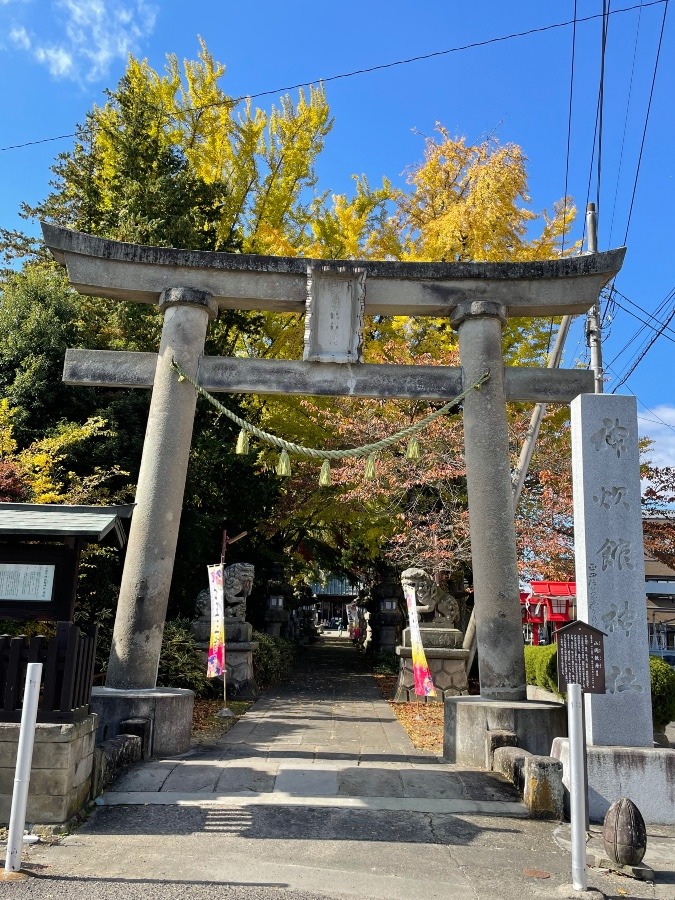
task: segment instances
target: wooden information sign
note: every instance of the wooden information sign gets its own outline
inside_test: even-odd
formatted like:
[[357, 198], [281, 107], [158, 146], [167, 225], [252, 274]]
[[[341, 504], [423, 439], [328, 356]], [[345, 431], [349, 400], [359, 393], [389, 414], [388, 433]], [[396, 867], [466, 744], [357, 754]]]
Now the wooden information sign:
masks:
[[567, 692], [567, 684], [580, 684], [583, 693], [605, 694], [604, 632], [583, 622], [576, 621], [557, 630], [558, 689], [562, 693]]

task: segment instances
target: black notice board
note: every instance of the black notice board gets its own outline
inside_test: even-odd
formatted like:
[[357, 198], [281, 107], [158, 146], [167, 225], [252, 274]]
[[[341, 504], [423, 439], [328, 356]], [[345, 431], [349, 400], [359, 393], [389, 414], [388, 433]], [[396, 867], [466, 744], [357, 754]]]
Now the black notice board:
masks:
[[584, 693], [605, 694], [604, 632], [583, 622], [576, 621], [556, 630], [558, 676], [558, 688], [561, 693], [567, 692], [567, 684], [579, 684]]
[[0, 619], [55, 621], [72, 621], [74, 606], [79, 555], [79, 547], [74, 548], [36, 543], [15, 546], [7, 545], [0, 547]]

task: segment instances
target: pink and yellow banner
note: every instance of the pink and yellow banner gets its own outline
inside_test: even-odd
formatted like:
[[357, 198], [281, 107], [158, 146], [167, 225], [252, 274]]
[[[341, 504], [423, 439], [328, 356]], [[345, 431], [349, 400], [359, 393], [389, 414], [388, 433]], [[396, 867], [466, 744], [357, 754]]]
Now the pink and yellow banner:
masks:
[[436, 696], [436, 691], [426, 658], [421, 638], [414, 586], [403, 584], [408, 612], [410, 633], [415, 695], [423, 697]]
[[207, 678], [223, 676], [225, 668], [225, 634], [224, 611], [223, 580], [223, 566], [219, 564], [208, 566], [209, 585], [211, 602], [211, 632], [207, 668]]

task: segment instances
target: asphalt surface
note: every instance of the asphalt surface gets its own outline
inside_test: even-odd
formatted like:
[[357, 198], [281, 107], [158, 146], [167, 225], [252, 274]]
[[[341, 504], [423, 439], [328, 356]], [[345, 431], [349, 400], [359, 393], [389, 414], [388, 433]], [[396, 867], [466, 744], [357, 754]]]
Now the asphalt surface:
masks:
[[[514, 900], [523, 898], [585, 896], [572, 892], [568, 826], [526, 819], [511, 786], [490, 773], [450, 766], [432, 755], [415, 750], [365, 670], [364, 661], [347, 639], [327, 638], [308, 651], [293, 679], [281, 689], [268, 693], [214, 747], [198, 747], [181, 759], [149, 761], [123, 773], [88, 820], [75, 832], [56, 843], [31, 845], [24, 855], [25, 881], [0, 884], [0, 897], [123, 900], [224, 897], [234, 900], [413, 900]], [[590, 868], [589, 885], [611, 898], [675, 900], [675, 828], [649, 828], [647, 862], [657, 872], [655, 885]], [[590, 845], [601, 846], [596, 832]]]

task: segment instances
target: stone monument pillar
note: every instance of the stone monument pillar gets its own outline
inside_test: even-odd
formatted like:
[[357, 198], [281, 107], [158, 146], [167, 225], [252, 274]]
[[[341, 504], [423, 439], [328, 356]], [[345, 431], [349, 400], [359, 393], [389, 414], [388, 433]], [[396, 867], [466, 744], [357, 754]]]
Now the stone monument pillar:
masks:
[[[675, 824], [675, 750], [654, 747], [651, 702], [636, 401], [634, 397], [591, 394], [578, 396], [572, 403], [572, 456], [577, 604], [577, 617], [604, 632], [605, 694], [585, 694], [589, 812], [591, 821], [602, 821], [612, 803], [622, 797], [633, 799], [648, 824]], [[563, 782], [569, 788], [569, 749], [567, 739], [557, 738], [550, 753], [563, 762]]]
[[636, 399], [628, 396], [590, 394], [578, 396], [572, 403], [572, 460], [574, 484], [574, 523], [577, 599], [577, 618], [604, 632], [605, 662], [607, 692], [603, 695], [589, 694], [585, 696], [588, 744], [652, 747], [653, 740], [645, 585]]

